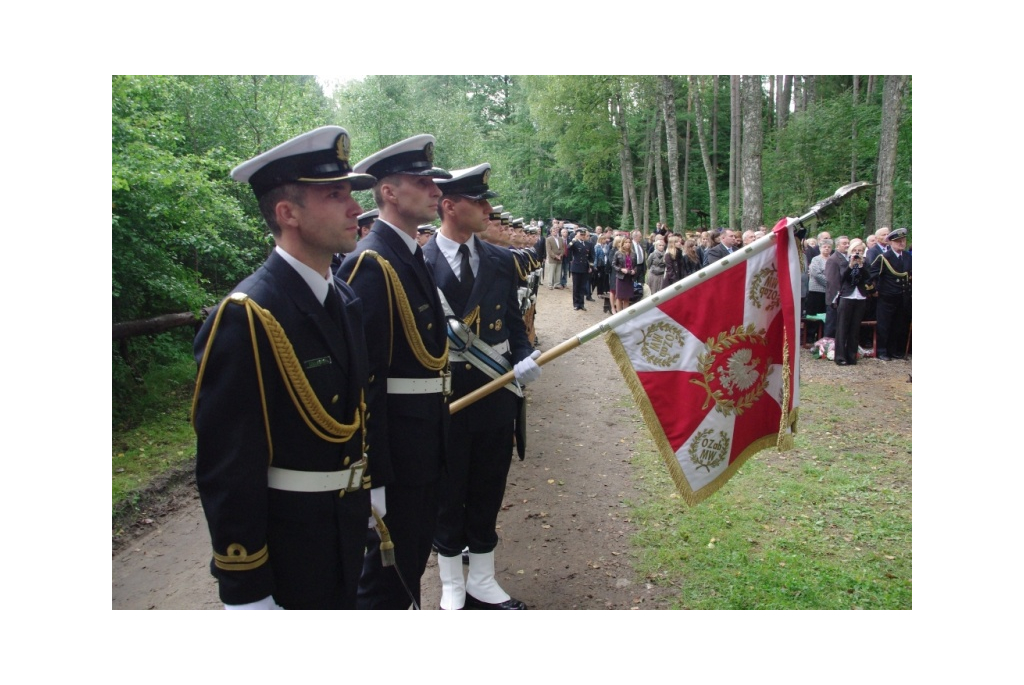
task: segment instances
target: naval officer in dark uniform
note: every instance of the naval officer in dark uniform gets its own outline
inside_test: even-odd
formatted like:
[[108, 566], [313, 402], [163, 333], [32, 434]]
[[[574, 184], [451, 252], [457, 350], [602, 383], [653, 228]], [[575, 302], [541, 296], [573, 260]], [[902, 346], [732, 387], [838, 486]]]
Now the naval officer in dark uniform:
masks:
[[[440, 228], [423, 249], [425, 258], [444, 297], [442, 303], [450, 320], [450, 353], [454, 400], [513, 370], [521, 383], [536, 379], [541, 373], [521, 315], [518, 297], [519, 278], [512, 252], [477, 239], [488, 227], [491, 208], [488, 199], [497, 195], [487, 187], [491, 165], [487, 164], [452, 172], [453, 178], [436, 183], [444, 193], [439, 206]], [[442, 585], [441, 609], [525, 609], [526, 605], [503, 590], [495, 578], [496, 519], [502, 503], [513, 450], [513, 436], [523, 391], [517, 382], [487, 396], [453, 415], [449, 433], [447, 475], [442, 479], [439, 520], [434, 539]], [[462, 550], [469, 547], [468, 579], [463, 577]]]
[[435, 284], [416, 242], [417, 227], [434, 219], [441, 193], [433, 180], [451, 175], [433, 165], [434, 136], [423, 134], [401, 141], [357, 163], [354, 170], [380, 179], [372, 190], [380, 215], [370, 232], [347, 257], [339, 272], [363, 301], [366, 339], [374, 342], [369, 349], [370, 381], [367, 401], [370, 418], [369, 449], [373, 454], [373, 506], [382, 517], [394, 547], [395, 566], [389, 566], [375, 533], [371, 532], [357, 602], [358, 608], [403, 609], [420, 602], [420, 583], [431, 549], [437, 515], [437, 490], [444, 465], [449, 413], [446, 400], [451, 391], [445, 318]]
[[876, 311], [877, 358], [882, 361], [905, 358], [912, 312], [912, 262], [910, 253], [906, 252], [907, 228], [898, 228], [888, 234], [888, 249], [878, 254], [870, 265], [871, 276], [875, 279], [878, 296]]
[[329, 272], [332, 254], [355, 249], [359, 206], [350, 191], [370, 188], [375, 178], [353, 172], [348, 162], [349, 138], [343, 127], [325, 126], [292, 139], [233, 169], [232, 179], [250, 183], [277, 246], [263, 266], [239, 284], [203, 324], [194, 344], [199, 366], [192, 417], [197, 436], [196, 479], [213, 546], [212, 572], [219, 582], [219, 596], [227, 608], [354, 609], [370, 507], [363, 398], [368, 384], [368, 364], [360, 304], [353, 291]]

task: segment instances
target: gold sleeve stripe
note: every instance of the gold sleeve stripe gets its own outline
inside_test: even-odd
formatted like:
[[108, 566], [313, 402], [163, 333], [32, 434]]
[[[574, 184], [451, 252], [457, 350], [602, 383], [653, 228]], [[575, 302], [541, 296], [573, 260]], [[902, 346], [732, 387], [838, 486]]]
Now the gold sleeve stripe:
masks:
[[269, 557], [268, 546], [264, 545], [259, 551], [251, 555], [247, 554], [246, 549], [240, 544], [234, 543], [227, 548], [227, 555], [221, 555], [214, 552], [214, 563], [217, 568], [228, 571], [243, 571], [255, 569], [266, 563]]

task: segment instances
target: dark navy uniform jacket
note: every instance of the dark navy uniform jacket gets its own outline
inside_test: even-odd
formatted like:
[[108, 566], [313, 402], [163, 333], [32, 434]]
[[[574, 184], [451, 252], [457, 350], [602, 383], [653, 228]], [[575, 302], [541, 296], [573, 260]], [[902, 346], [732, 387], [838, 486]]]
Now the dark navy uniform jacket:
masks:
[[[432, 237], [423, 250], [438, 286], [445, 292], [446, 298], [458, 318], [463, 319], [479, 306], [478, 324], [474, 323], [472, 328], [484, 342], [493, 346], [508, 341], [510, 349], [504, 356], [512, 365], [531, 355], [533, 349], [527, 337], [518, 299], [519, 278], [512, 251], [473, 238], [480, 262], [471, 293], [465, 302], [460, 297], [461, 287], [445, 256], [438, 247], [436, 237]], [[501, 389], [461, 410], [456, 416], [473, 430], [489, 430], [499, 425], [506, 425], [515, 419], [518, 411], [518, 397], [508, 390]], [[465, 362], [452, 362], [453, 401], [492, 381], [491, 377]]]
[[[362, 457], [362, 436], [359, 431], [346, 443], [332, 443], [317, 437], [305, 422], [288, 393], [263, 326], [257, 320], [255, 325], [263, 387], [261, 391], [246, 308], [226, 301], [218, 306], [225, 309], [211, 343], [210, 338], [217, 311], [210, 314], [194, 342], [196, 362], [206, 361], [193, 422], [197, 435], [197, 480], [215, 555], [210, 569], [219, 582], [220, 597], [226, 604], [244, 604], [272, 594], [281, 606], [319, 608], [349, 606], [354, 600], [370, 507], [368, 490], [349, 492], [299, 493], [268, 489], [268, 466], [304, 471], [343, 471]], [[276, 252], [262, 266], [235, 288], [269, 311], [282, 327], [316, 397], [329, 415], [342, 424], [351, 424], [367, 382], [368, 368], [360, 303], [351, 289], [336, 281], [343, 303], [343, 327], [334, 321], [300, 275]]]
[[363, 301], [365, 335], [368, 347], [370, 380], [368, 398], [370, 421], [369, 449], [374, 488], [395, 483], [410, 487], [430, 483], [439, 479], [444, 460], [449, 411], [444, 397], [440, 394], [387, 394], [387, 377], [439, 379], [439, 372], [425, 368], [417, 358], [405, 334], [396, 301], [389, 302], [389, 292], [381, 265], [370, 256], [358, 260], [365, 251], [372, 250], [389, 262], [402, 282], [418, 332], [429, 355], [439, 357], [443, 355], [447, 338], [444, 315], [434, 284], [424, 263], [419, 263], [393, 228], [378, 219], [369, 234], [358, 242], [356, 251], [347, 256], [338, 273], [339, 277], [347, 281]]

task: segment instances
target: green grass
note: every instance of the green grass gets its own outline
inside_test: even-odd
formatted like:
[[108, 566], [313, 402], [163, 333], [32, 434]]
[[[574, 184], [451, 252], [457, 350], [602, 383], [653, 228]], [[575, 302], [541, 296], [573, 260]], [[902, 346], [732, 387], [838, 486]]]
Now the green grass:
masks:
[[[112, 432], [112, 509], [114, 515], [137, 502], [142, 492], [155, 480], [166, 473], [185, 468], [195, 458], [195, 435], [189, 421], [192, 388], [194, 387], [195, 365], [190, 357], [183, 357], [174, 363], [154, 368], [134, 390], [130, 410], [131, 422], [113, 426]], [[122, 411], [121, 415], [128, 415], [129, 411]]]
[[634, 464], [644, 496], [631, 504], [638, 532], [633, 539], [637, 571], [653, 584], [676, 588], [675, 608], [701, 609], [912, 609], [912, 534], [911, 437], [898, 433], [870, 432], [843, 422], [857, 403], [844, 388], [815, 385], [801, 399], [801, 424], [807, 426], [797, 435], [796, 449], [785, 453], [765, 451], [753, 456], [721, 490], [694, 508], [688, 508], [677, 495], [663, 463], [649, 442], [636, 452]]

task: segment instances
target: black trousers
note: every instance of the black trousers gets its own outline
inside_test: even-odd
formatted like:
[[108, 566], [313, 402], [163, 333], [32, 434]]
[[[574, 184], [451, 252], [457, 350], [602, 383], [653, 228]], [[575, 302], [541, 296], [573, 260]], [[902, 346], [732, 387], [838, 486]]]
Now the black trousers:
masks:
[[843, 360], [849, 363], [855, 363], [857, 358], [861, 324], [866, 306], [866, 300], [858, 299], [840, 298], [836, 316], [837, 322], [835, 341], [835, 361]]
[[385, 489], [387, 511], [384, 520], [394, 545], [395, 566], [387, 567], [382, 566], [379, 537], [374, 529], [369, 530], [366, 537], [366, 549], [356, 604], [357, 609], [408, 609], [412, 598], [420, 605], [420, 582], [430, 555], [437, 517], [438, 491], [436, 482], [427, 485], [415, 486], [388, 485]]
[[441, 480], [438, 522], [434, 542], [439, 554], [446, 556], [457, 556], [466, 546], [474, 555], [493, 551], [497, 545], [496, 520], [503, 501], [513, 450], [513, 422], [493, 430], [470, 431], [468, 426], [460, 426], [455, 415], [450, 430], [447, 457], [447, 473]]
[[877, 316], [878, 355], [884, 353], [901, 356], [905, 354], [911, 314], [910, 294], [879, 295], [876, 312]]
[[574, 310], [584, 307], [586, 294], [587, 272], [572, 272], [572, 293]]

